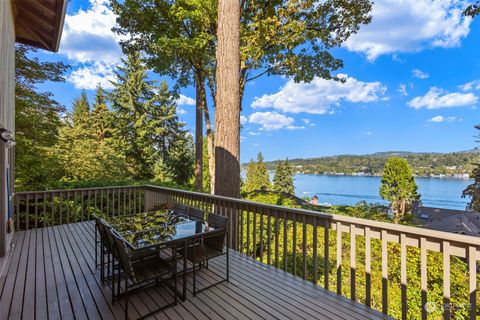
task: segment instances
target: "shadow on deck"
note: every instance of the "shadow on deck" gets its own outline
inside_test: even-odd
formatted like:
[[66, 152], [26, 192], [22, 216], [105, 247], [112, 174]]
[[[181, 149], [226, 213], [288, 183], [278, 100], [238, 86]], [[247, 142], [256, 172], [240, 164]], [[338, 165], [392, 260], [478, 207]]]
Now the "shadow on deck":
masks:
[[[6, 269], [6, 274], [0, 277], [0, 319], [123, 319], [123, 302], [110, 305], [110, 288], [101, 284], [99, 274], [94, 265], [94, 226], [92, 222], [85, 222], [16, 232], [14, 236], [15, 249]], [[191, 276], [188, 280], [188, 295], [187, 300], [154, 315], [151, 319], [325, 319], [383, 319], [387, 317], [361, 304], [353, 302], [280, 270], [253, 260], [234, 251], [230, 251], [230, 282], [221, 284], [203, 292], [194, 297], [191, 292]], [[171, 297], [160, 289], [152, 288], [142, 293], [131, 296], [129, 312], [130, 318], [135, 319], [165, 303]], [[207, 285], [214, 280], [208, 270], [198, 272], [199, 284]], [[209, 267], [218, 273], [223, 271], [224, 258], [211, 262]]]

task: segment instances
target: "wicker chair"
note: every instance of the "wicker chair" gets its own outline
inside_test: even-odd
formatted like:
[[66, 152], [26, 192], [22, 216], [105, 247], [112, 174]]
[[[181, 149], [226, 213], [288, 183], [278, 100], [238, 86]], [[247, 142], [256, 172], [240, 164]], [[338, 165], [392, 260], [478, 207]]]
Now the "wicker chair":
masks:
[[[163, 284], [170, 289], [174, 297], [174, 301], [147, 314], [142, 316], [142, 318], [148, 317], [160, 311], [177, 304], [176, 256], [174, 256], [168, 261], [161, 259], [159, 255], [151, 256], [141, 259], [136, 260], [128, 250], [124, 240], [114, 233], [112, 233], [114, 240], [114, 254], [118, 260], [121, 268], [124, 272], [123, 277], [120, 273], [114, 274], [114, 284], [116, 279], [118, 291], [117, 298], [125, 298], [125, 319], [128, 319], [129, 294], [137, 292], [153, 286]], [[122, 277], [124, 281], [123, 290], [123, 294], [120, 295], [120, 290]], [[173, 280], [174, 284], [172, 285], [167, 282]], [[112, 288], [113, 293], [116, 291]]]
[[205, 212], [202, 210], [197, 209], [192, 207], [188, 207], [187, 215], [197, 220], [204, 220]]
[[[228, 245], [226, 245], [226, 240], [228, 237], [228, 226], [229, 218], [214, 214], [209, 214], [207, 219], [209, 226], [215, 227], [219, 231], [215, 231], [209, 234], [202, 235], [195, 239], [193, 245], [188, 247], [186, 254], [186, 258], [193, 264], [193, 292], [194, 296], [198, 293], [212, 287], [225, 281], [229, 281], [229, 264]], [[215, 283], [207, 286], [199, 290], [196, 289], [196, 275], [197, 269], [201, 269], [202, 265], [206, 265], [208, 269], [208, 260], [218, 257], [224, 255], [226, 256], [226, 277]], [[179, 250], [180, 255], [185, 256], [184, 248]]]

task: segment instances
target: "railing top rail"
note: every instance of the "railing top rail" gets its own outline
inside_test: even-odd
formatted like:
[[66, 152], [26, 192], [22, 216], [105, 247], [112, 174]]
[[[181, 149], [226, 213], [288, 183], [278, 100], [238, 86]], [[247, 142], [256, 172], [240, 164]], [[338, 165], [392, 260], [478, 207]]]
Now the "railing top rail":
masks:
[[285, 207], [277, 205], [265, 204], [251, 201], [204, 193], [151, 185], [145, 185], [146, 188], [150, 188], [164, 190], [174, 192], [180, 192], [201, 197], [231, 202], [242, 205], [259, 207], [269, 209], [281, 211], [286, 211], [297, 214], [326, 219], [332, 222], [337, 222], [372, 228], [376, 228], [391, 231], [391, 233], [402, 233], [421, 238], [421, 237], [436, 238], [440, 240], [446, 240], [461, 243], [468, 245], [480, 246], [480, 237], [457, 234], [447, 232], [428, 229], [385, 222], [347, 216], [325, 213], [309, 210]]
[[69, 189], [57, 189], [53, 190], [31, 191], [27, 191], [15, 192], [14, 195], [27, 195], [45, 193], [61, 193], [77, 191], [82, 191], [103, 190], [111, 189], [130, 188], [141, 188], [146, 187], [143, 185], [125, 185], [121, 186], [117, 186], [99, 187], [79, 188]]

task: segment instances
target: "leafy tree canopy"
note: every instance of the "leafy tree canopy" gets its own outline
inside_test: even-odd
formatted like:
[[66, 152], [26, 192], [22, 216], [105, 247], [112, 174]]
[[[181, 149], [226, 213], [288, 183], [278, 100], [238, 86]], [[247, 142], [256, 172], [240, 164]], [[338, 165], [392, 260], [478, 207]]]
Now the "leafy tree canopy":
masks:
[[293, 179], [293, 175], [292, 168], [287, 159], [284, 161], [280, 161], [277, 165], [274, 176], [273, 183], [273, 190], [277, 192], [283, 193], [295, 194], [295, 189]]

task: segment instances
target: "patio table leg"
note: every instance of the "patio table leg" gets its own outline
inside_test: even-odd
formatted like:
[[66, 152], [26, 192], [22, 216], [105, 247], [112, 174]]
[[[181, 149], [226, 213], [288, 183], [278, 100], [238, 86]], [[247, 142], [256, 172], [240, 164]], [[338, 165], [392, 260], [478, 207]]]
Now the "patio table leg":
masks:
[[184, 252], [183, 269], [183, 292], [182, 301], [185, 301], [186, 299], [187, 290], [186, 289], [186, 284], [187, 266], [187, 247], [188, 249], [187, 241], [184, 241]]

